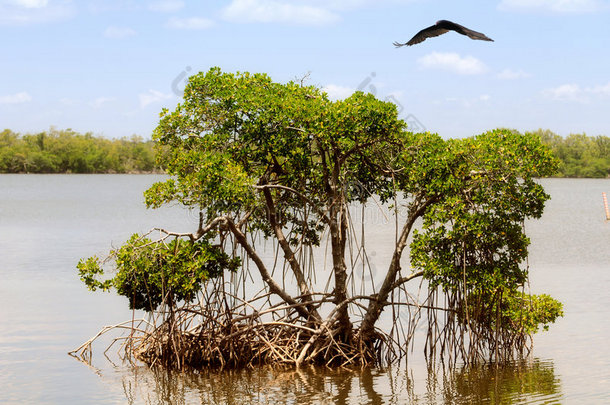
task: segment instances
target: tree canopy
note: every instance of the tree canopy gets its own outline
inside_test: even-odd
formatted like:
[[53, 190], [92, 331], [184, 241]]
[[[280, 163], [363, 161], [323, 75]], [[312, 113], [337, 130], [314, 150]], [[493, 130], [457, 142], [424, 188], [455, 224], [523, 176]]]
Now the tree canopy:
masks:
[[[151, 240], [135, 236], [114, 253], [119, 273], [105, 282], [100, 261], [94, 258], [79, 263], [80, 276], [90, 288], [112, 287], [132, 301], [151, 288], [148, 282], [140, 282], [142, 262], [159, 260], [150, 254], [160, 249], [185, 261], [190, 254], [195, 265], [190, 268], [200, 290], [198, 303], [190, 303], [193, 284], [170, 283], [174, 266], [145, 264], [160, 282], [163, 300], [147, 308], [153, 313], [160, 303], [172, 309], [162, 328], [149, 332], [165, 343], [168, 330], [189, 348], [183, 350], [146, 344], [138, 351], [143, 359], [196, 366], [277, 362], [289, 363], [358, 364], [379, 362], [385, 354], [407, 353], [395, 329], [383, 332], [377, 324], [385, 308], [411, 307], [407, 328], [411, 328], [430, 310], [428, 328], [438, 328], [437, 314], [442, 314], [446, 323], [425, 346], [431, 351], [438, 345], [442, 354], [454, 350], [469, 360], [523, 346], [529, 333], [561, 316], [561, 305], [552, 299], [534, 297], [524, 292], [528, 270], [524, 263], [529, 242], [522, 226], [524, 219], [540, 217], [548, 196], [534, 178], [552, 175], [558, 163], [538, 136], [497, 129], [467, 139], [445, 140], [433, 133], [410, 133], [394, 105], [359, 91], [340, 101], [331, 101], [319, 88], [298, 82], [278, 83], [265, 74], [227, 73], [215, 68], [191, 77], [182, 101], [174, 111], [164, 110], [153, 137], [166, 152], [159, 157], [171, 178], [155, 184], [145, 192], [146, 205], [153, 208], [177, 203], [200, 211], [199, 227], [192, 232], [176, 232], [158, 229], [159, 239]], [[349, 209], [371, 203], [397, 218], [389, 230], [397, 233], [392, 255], [379, 261], [384, 268], [378, 285], [356, 295], [352, 246], [360, 246], [361, 262], [366, 255], [366, 244], [354, 229]], [[429, 292], [420, 302], [407, 292], [407, 285], [425, 280]], [[264, 255], [260, 237], [272, 241], [279, 255], [272, 262]], [[322, 266], [313, 259], [322, 242], [327, 246], [330, 258]], [[193, 318], [174, 314], [199, 314], [199, 327], [192, 329]], [[245, 280], [260, 280], [261, 288], [245, 288]], [[529, 311], [543, 315], [524, 318], [519, 314]], [[195, 254], [193, 250], [201, 241], [204, 254]], [[198, 267], [219, 269], [214, 272], [196, 272]]]

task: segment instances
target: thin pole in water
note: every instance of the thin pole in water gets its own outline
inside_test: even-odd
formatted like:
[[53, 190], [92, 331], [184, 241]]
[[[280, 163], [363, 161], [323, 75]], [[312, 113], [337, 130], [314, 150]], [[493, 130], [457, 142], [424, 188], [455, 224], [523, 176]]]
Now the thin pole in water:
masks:
[[608, 205], [608, 203], [607, 196], [605, 192], [602, 192], [606, 216], [606, 220], [609, 221], [610, 221], [610, 209]]

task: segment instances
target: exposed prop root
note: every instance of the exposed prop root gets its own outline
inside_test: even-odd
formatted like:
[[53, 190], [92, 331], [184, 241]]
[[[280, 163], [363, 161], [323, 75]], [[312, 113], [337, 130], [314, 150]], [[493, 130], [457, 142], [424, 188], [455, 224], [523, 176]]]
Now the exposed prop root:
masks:
[[[192, 304], [159, 312], [156, 319], [129, 321], [107, 327], [69, 354], [91, 365], [92, 342], [108, 332], [119, 329], [126, 330], [126, 336], [115, 338], [106, 351], [116, 343], [121, 342], [119, 351], [122, 358], [132, 361], [139, 360], [153, 367], [158, 366], [171, 369], [246, 368], [263, 365], [290, 366], [319, 365], [337, 367], [347, 366], [384, 365], [406, 357], [422, 314], [428, 312], [425, 353], [429, 360], [439, 359], [442, 363], [454, 365], [458, 362], [473, 364], [489, 361], [502, 362], [527, 353], [531, 348], [531, 338], [529, 334], [494, 330], [477, 321], [475, 314], [465, 322], [460, 313], [460, 297], [450, 295], [445, 302], [439, 302], [437, 292], [430, 293], [424, 305], [414, 306], [407, 317], [396, 315], [393, 323], [407, 322], [387, 333], [377, 329], [372, 339], [363, 342], [356, 327], [350, 334], [340, 333], [335, 313], [331, 312], [324, 321], [307, 321], [300, 317], [295, 305], [271, 304], [268, 293], [247, 302], [225, 292], [206, 293], [199, 304]], [[320, 306], [328, 300], [323, 298], [316, 301], [303, 302], [299, 305]]]
[[[425, 354], [427, 359], [431, 360], [438, 358], [443, 364], [455, 365], [458, 361], [469, 366], [486, 362], [499, 364], [508, 362], [529, 355], [533, 346], [532, 336], [523, 330], [512, 330], [490, 326], [479, 306], [466, 312], [463, 304], [467, 301], [458, 293], [444, 295], [445, 306], [448, 310], [440, 314], [434, 311], [428, 311], [428, 330], [426, 336]], [[435, 302], [439, 299], [437, 290], [429, 294], [429, 301]], [[496, 319], [496, 324], [501, 323]]]
[[348, 342], [342, 342], [334, 338], [332, 330], [323, 332], [317, 336], [313, 345], [307, 346], [310, 339], [317, 331], [308, 327], [277, 322], [261, 323], [256, 324], [240, 323], [233, 323], [225, 331], [221, 328], [196, 332], [185, 332], [171, 333], [167, 324], [147, 334], [135, 349], [134, 354], [136, 358], [150, 365], [160, 364], [166, 367], [182, 369], [186, 368], [249, 367], [266, 364], [282, 365], [298, 365], [301, 354], [305, 353], [304, 360], [300, 363], [334, 366], [360, 365], [374, 363], [375, 357], [368, 348]]
[[[159, 313], [159, 319], [151, 321], [139, 321], [132, 330], [133, 320], [106, 327], [70, 354], [89, 364], [92, 357], [92, 342], [111, 330], [128, 329], [128, 335], [113, 340], [112, 345], [121, 339], [121, 358], [141, 361], [151, 366], [161, 366], [172, 369], [239, 368], [269, 364], [278, 365], [301, 365], [310, 364], [330, 366], [356, 366], [377, 364], [391, 338], [381, 332], [377, 333], [373, 342], [365, 343], [360, 341], [355, 330], [347, 339], [340, 333], [332, 315], [325, 322], [301, 320], [295, 306], [285, 305], [270, 305], [267, 300], [261, 309], [254, 309], [253, 305], [256, 300], [235, 305], [224, 305], [224, 300], [213, 300], [219, 296], [207, 297], [205, 305], [187, 305]], [[301, 305], [320, 305], [324, 300], [306, 302]]]

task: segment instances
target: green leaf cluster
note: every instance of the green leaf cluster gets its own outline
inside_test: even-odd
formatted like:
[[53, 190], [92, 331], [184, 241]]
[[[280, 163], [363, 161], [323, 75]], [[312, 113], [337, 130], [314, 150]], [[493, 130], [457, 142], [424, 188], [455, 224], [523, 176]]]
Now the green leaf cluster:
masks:
[[[519, 333], [533, 334], [539, 331], [541, 326], [544, 331], [548, 330], [550, 324], [555, 322], [558, 318], [563, 316], [563, 304], [546, 294], [532, 295], [517, 291], [503, 294], [500, 300], [495, 300], [490, 297], [488, 291], [480, 291], [470, 295], [468, 299], [470, 320], [482, 324], [491, 326], [495, 330], [498, 326], [498, 321], [501, 330]], [[465, 321], [466, 317], [461, 313], [461, 320]], [[488, 305], [479, 305], [484, 302]]]
[[114, 287], [118, 294], [127, 297], [131, 309], [143, 309], [151, 312], [163, 303], [174, 305], [178, 301], [191, 302], [208, 279], [220, 276], [225, 269], [235, 271], [241, 264], [239, 257], [230, 258], [219, 246], [213, 245], [205, 238], [194, 242], [175, 238], [171, 242], [155, 241], [134, 234], [125, 244], [111, 253], [117, 269], [116, 273], [111, 279], [99, 280], [104, 274], [101, 261], [95, 256], [79, 262], [77, 266], [82, 281], [93, 291], [97, 289], [108, 290]]
[[521, 266], [527, 255], [529, 241], [521, 225], [526, 218], [539, 218], [549, 197], [534, 178], [551, 175], [556, 170], [557, 162], [548, 149], [537, 136], [520, 134], [506, 130], [495, 130], [470, 138], [449, 141], [445, 174], [439, 177], [436, 173], [432, 182], [438, 182], [438, 201], [424, 214], [422, 229], [415, 231], [411, 249], [411, 263], [417, 268], [424, 270], [425, 277], [431, 281], [433, 287], [440, 286], [446, 291], [460, 291], [484, 288], [492, 292], [501, 287], [513, 291], [525, 282], [528, 271]]

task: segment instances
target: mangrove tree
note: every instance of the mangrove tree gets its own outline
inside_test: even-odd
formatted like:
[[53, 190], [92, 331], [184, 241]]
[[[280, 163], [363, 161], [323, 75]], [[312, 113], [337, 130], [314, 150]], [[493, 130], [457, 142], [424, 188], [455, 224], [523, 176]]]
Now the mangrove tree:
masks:
[[[132, 331], [125, 348], [140, 361], [174, 367], [247, 366], [262, 363], [348, 365], [376, 364], [404, 357], [420, 323], [424, 325], [425, 351], [430, 355], [473, 362], [487, 358], [501, 360], [528, 347], [530, 334], [561, 316], [561, 304], [547, 296], [531, 296], [527, 290], [528, 269], [526, 262], [529, 241], [522, 225], [527, 218], [540, 218], [548, 196], [534, 178], [551, 175], [558, 164], [537, 136], [498, 129], [465, 139], [445, 140], [433, 133], [410, 133], [394, 105], [359, 91], [340, 101], [331, 101], [321, 89], [299, 82], [277, 83], [265, 74], [227, 73], [215, 68], [191, 77], [181, 103], [172, 111], [165, 109], [152, 138], [166, 151], [159, 157], [170, 178], [154, 184], [144, 193], [147, 207], [177, 204], [198, 212], [199, 220], [192, 230], [155, 229], [143, 235], [137, 234], [111, 253], [114, 273], [96, 257], [82, 260], [78, 266], [83, 281], [92, 289], [114, 289], [128, 300], [132, 308], [141, 308], [152, 314], [140, 329]], [[366, 234], [372, 225], [394, 236], [390, 252], [383, 257], [368, 254]], [[364, 207], [381, 212], [389, 220], [371, 224], [354, 214]], [[75, 352], [82, 355], [90, 348], [90, 341]]]

